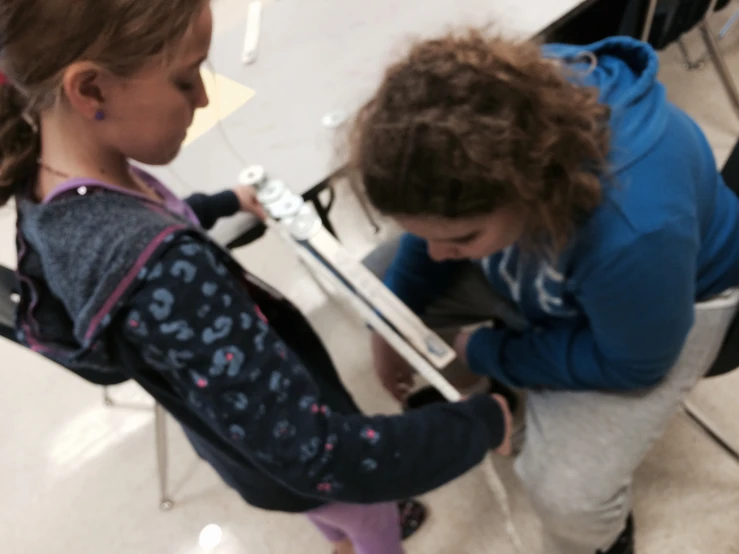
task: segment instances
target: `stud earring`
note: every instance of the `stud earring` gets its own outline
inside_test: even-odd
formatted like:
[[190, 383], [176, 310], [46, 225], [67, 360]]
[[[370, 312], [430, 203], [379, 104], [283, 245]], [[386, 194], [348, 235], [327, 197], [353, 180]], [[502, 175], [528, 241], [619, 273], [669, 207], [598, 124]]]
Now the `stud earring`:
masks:
[[98, 121], [103, 121], [105, 118], [105, 114], [103, 110], [100, 109], [96, 111], [95, 116], [95, 120]]

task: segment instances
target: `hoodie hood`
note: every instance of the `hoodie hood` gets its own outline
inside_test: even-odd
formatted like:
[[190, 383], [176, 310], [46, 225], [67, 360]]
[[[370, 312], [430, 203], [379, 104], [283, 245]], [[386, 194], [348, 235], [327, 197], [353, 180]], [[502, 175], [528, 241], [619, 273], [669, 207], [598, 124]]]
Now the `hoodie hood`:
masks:
[[611, 150], [609, 161], [614, 171], [618, 172], [629, 167], [653, 148], [665, 131], [668, 118], [668, 103], [664, 86], [658, 82], [659, 59], [652, 47], [634, 39], [623, 37], [614, 37], [586, 46], [575, 46], [555, 44], [544, 46], [545, 56], [563, 60], [574, 72], [573, 79], [587, 87], [593, 87], [599, 89], [599, 101], [611, 107]]
[[17, 315], [20, 341], [35, 351], [48, 357], [91, 381], [102, 384], [120, 382], [119, 371], [102, 346], [101, 339], [128, 294], [137, 286], [142, 268], [178, 233], [189, 229], [188, 222], [151, 203], [88, 182], [86, 187], [68, 191], [51, 202], [39, 204], [20, 198], [18, 205], [18, 275], [21, 294]]

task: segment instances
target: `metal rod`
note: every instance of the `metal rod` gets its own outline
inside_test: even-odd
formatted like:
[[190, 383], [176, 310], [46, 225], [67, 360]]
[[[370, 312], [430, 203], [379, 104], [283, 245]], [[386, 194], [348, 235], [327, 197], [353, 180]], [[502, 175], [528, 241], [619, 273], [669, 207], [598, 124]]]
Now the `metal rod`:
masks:
[[706, 18], [698, 26], [705, 45], [731, 103], [732, 107], [739, 117], [739, 90], [722, 53], [719, 44], [709, 26]]
[[739, 10], [736, 10], [732, 15], [727, 22], [721, 29], [718, 34], [718, 41], [723, 40], [733, 28], [738, 21], [739, 23]]
[[154, 408], [155, 424], [155, 442], [160, 492], [160, 509], [163, 511], [168, 511], [172, 509], [174, 504], [168, 495], [168, 454], [166, 424], [166, 412], [160, 404], [156, 403]]
[[704, 20], [707, 20], [709, 16], [713, 14], [715, 11], [716, 6], [718, 2], [718, 0], [711, 0], [707, 9], [704, 16]]
[[721, 432], [717, 430], [712, 426], [704, 413], [691, 402], [687, 400], [684, 403], [684, 409], [687, 415], [702, 429], [708, 434], [710, 438], [738, 462], [739, 462], [739, 453], [735, 447], [731, 445]]
[[109, 387], [107, 386], [103, 386], [103, 400], [104, 404], [106, 407], [110, 407], [114, 405], [114, 401], [112, 399], [109, 394]]
[[381, 231], [380, 226], [370, 208], [364, 195], [361, 190], [358, 190], [357, 185], [354, 179], [349, 179], [349, 185], [360, 204], [360, 206], [369, 222], [372, 226], [376, 235]]
[[641, 39], [643, 42], [647, 42], [649, 38], [652, 28], [657, 6], [659, 0], [650, 0], [647, 10], [644, 24], [642, 32]]
[[[739, 20], [739, 10], [737, 10], [730, 18], [727, 22], [718, 33], [717, 40], [719, 43], [728, 35]], [[691, 69], [699, 67], [708, 57], [708, 52], [703, 52], [697, 59], [695, 62], [693, 62], [689, 68]]]
[[683, 57], [684, 61], [685, 69], [692, 70], [700, 68], [704, 62], [700, 60], [694, 62], [692, 59], [686, 43], [684, 39], [680, 38], [677, 42], [678, 47]]

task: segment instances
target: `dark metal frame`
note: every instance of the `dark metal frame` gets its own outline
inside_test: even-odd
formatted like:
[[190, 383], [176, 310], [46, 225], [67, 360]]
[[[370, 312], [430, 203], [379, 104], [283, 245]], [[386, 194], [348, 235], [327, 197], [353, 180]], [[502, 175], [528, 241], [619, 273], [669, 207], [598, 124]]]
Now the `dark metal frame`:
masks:
[[[739, 89], [720, 48], [719, 40], [710, 28], [709, 19], [714, 13], [718, 0], [711, 0], [704, 16], [697, 25], [699, 31], [710, 58], [715, 68], [734, 111], [739, 117]], [[647, 41], [651, 32], [655, 14], [660, 0], [650, 0], [646, 7], [645, 18], [641, 36], [642, 40]], [[683, 53], [689, 61], [684, 44], [678, 43]]]

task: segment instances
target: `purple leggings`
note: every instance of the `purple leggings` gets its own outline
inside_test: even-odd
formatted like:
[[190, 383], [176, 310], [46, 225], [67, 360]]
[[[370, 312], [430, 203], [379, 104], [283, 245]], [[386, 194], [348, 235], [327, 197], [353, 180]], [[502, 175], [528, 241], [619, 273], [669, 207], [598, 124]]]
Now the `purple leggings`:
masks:
[[339, 542], [348, 539], [353, 544], [356, 554], [403, 554], [399, 509], [395, 503], [388, 503], [368, 505], [345, 504], [337, 503], [324, 506], [305, 514], [308, 518], [323, 534], [330, 542]]

